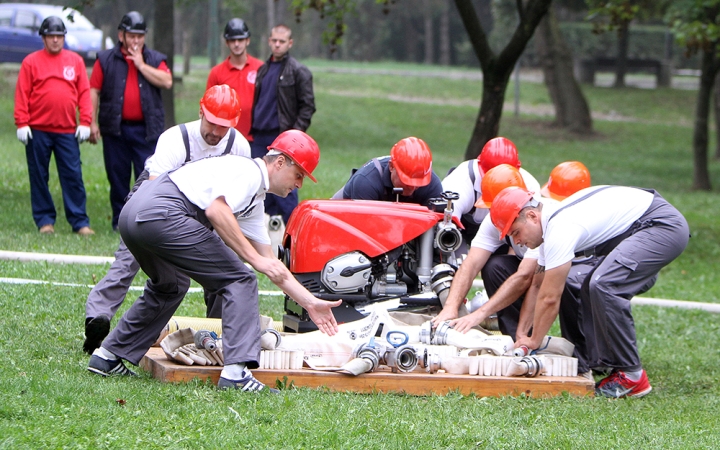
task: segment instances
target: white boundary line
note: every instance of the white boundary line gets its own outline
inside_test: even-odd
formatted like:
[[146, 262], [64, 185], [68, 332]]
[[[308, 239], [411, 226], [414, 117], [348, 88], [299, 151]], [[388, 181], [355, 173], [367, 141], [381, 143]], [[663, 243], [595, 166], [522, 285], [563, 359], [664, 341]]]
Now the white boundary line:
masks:
[[[94, 285], [88, 285], [72, 283], [51, 282], [49, 281], [28, 279], [16, 278], [4, 278], [0, 277], [0, 283], [8, 284], [29, 285], [31, 284], [36, 285], [44, 284], [53, 286], [74, 287], [93, 289]], [[285, 294], [281, 291], [266, 291], [260, 290], [258, 295], [273, 296], [284, 296]], [[194, 293], [204, 292], [203, 291], [202, 287], [190, 287], [187, 292]], [[129, 290], [134, 291], [143, 291], [145, 286], [130, 286]]]
[[[12, 260], [24, 262], [33, 261], [44, 261], [56, 263], [101, 264], [114, 262], [114, 257], [101, 257], [77, 255], [50, 254], [7, 251], [0, 251], [0, 260]], [[636, 297], [631, 300], [632, 305], [648, 305], [664, 307], [675, 307], [685, 309], [698, 309], [710, 312], [720, 313], [720, 304], [687, 301], [673, 300], [640, 297]], [[0, 278], [0, 283], [15, 284], [48, 284], [56, 286], [82, 287], [91, 288], [95, 285], [87, 285], [53, 282], [37, 280], [10, 278]], [[285, 295], [280, 291], [259, 291], [259, 295], [278, 296]], [[202, 288], [190, 288], [188, 292], [202, 292]], [[131, 290], [142, 291], [145, 287], [131, 286]], [[480, 287], [480, 285], [473, 283], [473, 287]]]

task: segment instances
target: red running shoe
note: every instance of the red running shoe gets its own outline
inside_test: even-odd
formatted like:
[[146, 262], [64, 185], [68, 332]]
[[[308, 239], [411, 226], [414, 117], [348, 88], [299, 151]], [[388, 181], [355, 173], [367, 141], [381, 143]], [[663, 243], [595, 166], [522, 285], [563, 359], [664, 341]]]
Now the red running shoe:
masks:
[[630, 380], [623, 371], [617, 370], [607, 377], [596, 383], [595, 388], [595, 394], [611, 398], [638, 397], [642, 397], [648, 394], [652, 389], [647, 376], [645, 370], [642, 370], [642, 374], [640, 379], [636, 381]]

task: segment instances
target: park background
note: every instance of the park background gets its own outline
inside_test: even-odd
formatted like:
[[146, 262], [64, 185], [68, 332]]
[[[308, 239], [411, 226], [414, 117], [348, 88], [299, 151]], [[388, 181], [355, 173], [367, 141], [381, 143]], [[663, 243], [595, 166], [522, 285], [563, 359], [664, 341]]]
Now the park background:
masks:
[[[144, 374], [138, 379], [100, 379], [86, 372], [87, 356], [81, 351], [85, 300], [90, 286], [103, 276], [108, 266], [0, 260], [0, 448], [200, 448], [232, 445], [247, 448], [409, 448], [600, 448], [712, 448], [720, 438], [716, 424], [718, 403], [718, 315], [701, 311], [643, 306], [634, 309], [640, 352], [654, 389], [647, 398], [616, 401], [564, 396], [552, 399], [463, 397], [455, 392], [445, 396], [363, 395], [290, 388], [277, 397], [218, 392], [210, 384], [164, 385]], [[399, 0], [387, 15], [372, 1], [361, 2], [357, 15], [350, 16], [345, 40], [332, 55], [320, 37], [327, 24], [309, 10], [298, 25], [282, 2], [219, 2], [220, 28], [233, 15], [247, 19], [253, 33], [251, 53], [264, 59], [268, 4], [294, 29], [295, 45], [291, 53], [309, 66], [314, 75], [317, 109], [309, 133], [318, 140], [323, 155], [317, 170], [318, 184], [306, 183], [301, 198], [328, 198], [347, 179], [351, 170], [374, 156], [385, 155], [396, 141], [411, 134], [425, 139], [433, 151], [435, 171], [441, 176], [464, 159], [482, 96], [482, 74], [462, 38], [464, 31], [448, 1], [451, 29], [460, 40], [453, 45], [449, 64], [443, 64], [436, 51], [428, 62], [422, 44], [422, 8], [406, 7], [423, 3]], [[718, 269], [720, 219], [717, 189], [693, 190], [693, 140], [699, 64], [697, 57], [684, 59], [681, 47], [673, 47], [674, 74], [670, 88], [657, 88], [652, 74], [627, 74], [625, 88], [613, 88], [613, 73], [599, 74], [594, 84], [581, 85], [593, 115], [593, 132], [582, 136], [554, 125], [554, 110], [540, 70], [523, 60], [517, 81], [509, 84], [499, 133], [517, 143], [523, 166], [543, 182], [558, 162], [577, 159], [589, 166], [595, 184], [617, 184], [656, 188], [687, 217], [693, 237], [685, 253], [663, 271], [657, 284], [646, 296], [720, 304]], [[1, 64], [0, 73], [0, 144], [4, 160], [0, 166], [0, 250], [22, 252], [112, 256], [119, 238], [110, 228], [108, 193], [100, 146], [81, 145], [89, 217], [97, 235], [87, 239], [74, 235], [63, 218], [60, 190], [53, 167], [50, 186], [59, 211], [55, 236], [40, 236], [32, 223], [25, 158], [12, 121], [14, 85], [19, 65]], [[175, 52], [175, 121], [195, 120], [210, 64], [207, 35], [193, 37], [193, 49], [186, 73], [182, 51]], [[149, 17], [151, 47], [155, 1], [97, 1], [82, 12], [112, 36], [121, 15], [135, 8]], [[201, 30], [207, 23], [208, 2], [175, 1], [175, 14], [194, 18], [174, 31], [178, 43], [178, 29]], [[644, 25], [664, 41], [654, 52], [631, 56], [664, 59], [666, 28], [660, 21]], [[191, 294], [177, 314], [202, 316], [205, 308], [201, 294]], [[279, 320], [283, 309], [277, 297], [261, 298], [261, 311]], [[720, 166], [713, 157], [708, 158], [709, 177], [717, 185]], [[613, 32], [595, 37], [609, 42], [605, 56], [613, 55]], [[580, 19], [566, 28], [590, 28]], [[274, 288], [261, 276], [261, 290]], [[140, 276], [133, 285], [140, 288], [145, 280]], [[223, 45], [218, 38], [218, 59]]]

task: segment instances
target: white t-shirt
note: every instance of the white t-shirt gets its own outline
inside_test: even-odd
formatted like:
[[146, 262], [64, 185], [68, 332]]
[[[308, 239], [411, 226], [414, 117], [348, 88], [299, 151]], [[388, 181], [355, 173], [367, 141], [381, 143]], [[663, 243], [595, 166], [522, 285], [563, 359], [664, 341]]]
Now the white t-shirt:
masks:
[[[175, 169], [183, 165], [186, 159], [186, 152], [179, 126], [174, 126], [161, 134], [158, 139], [155, 152], [146, 162], [145, 167], [148, 171], [150, 176], [156, 177], [164, 173]], [[215, 146], [208, 145], [200, 134], [201, 120], [185, 123], [187, 131], [190, 150], [190, 160], [193, 161], [211, 156], [224, 154], [230, 134], [230, 130]], [[229, 154], [250, 157], [250, 145], [241, 133], [235, 132], [235, 138]]]
[[653, 200], [653, 194], [640, 189], [620, 186], [613, 186], [596, 193], [561, 211], [550, 220], [551, 216], [558, 210], [589, 193], [603, 186], [594, 186], [580, 191], [557, 204], [544, 204], [542, 214], [543, 243], [539, 247], [539, 264], [549, 270], [571, 261], [577, 252], [592, 248], [613, 238], [624, 232], [647, 211]]
[[216, 157], [206, 158], [189, 163], [169, 174], [170, 178], [182, 193], [195, 205], [204, 210], [208, 208], [214, 200], [222, 196], [235, 215], [243, 233], [249, 239], [264, 244], [271, 243], [264, 221], [264, 199], [269, 187], [269, 180], [266, 163], [260, 158], [252, 159], [235, 155], [225, 155]]
[[[443, 191], [451, 191], [459, 194], [459, 199], [453, 202], [453, 216], [459, 219], [465, 214], [471, 211], [475, 203], [482, 196], [481, 185], [482, 179], [477, 159], [462, 162], [442, 181]], [[540, 190], [540, 186], [537, 180], [528, 172], [521, 168], [519, 169], [528, 190], [535, 192], [539, 195]], [[481, 223], [488, 214], [490, 209], [480, 208], [476, 208], [473, 214], [473, 220], [477, 223]], [[473, 171], [475, 180], [473, 184], [470, 176], [470, 167]]]

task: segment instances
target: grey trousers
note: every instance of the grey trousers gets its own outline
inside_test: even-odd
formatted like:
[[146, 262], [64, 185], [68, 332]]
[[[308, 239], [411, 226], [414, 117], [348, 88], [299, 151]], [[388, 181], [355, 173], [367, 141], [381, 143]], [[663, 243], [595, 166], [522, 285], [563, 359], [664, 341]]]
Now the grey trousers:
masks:
[[585, 321], [591, 321], [594, 332], [595, 347], [591, 348], [590, 365], [594, 368], [611, 368], [636, 372], [642, 368], [638, 351], [630, 301], [632, 297], [649, 289], [654, 283], [660, 270], [681, 254], [687, 245], [690, 236], [687, 222], [680, 212], [656, 193], [652, 204], [639, 220], [633, 225], [634, 233], [619, 243], [585, 279], [580, 294]]
[[246, 363], [250, 369], [257, 368], [260, 352], [260, 335], [257, 280], [255, 275], [223, 241], [208, 228], [204, 212], [190, 203], [164, 173], [151, 183], [144, 183], [122, 210], [118, 224], [123, 240], [149, 278], [143, 293], [120, 320], [117, 326], [101, 345], [111, 352], [136, 365], [157, 338], [182, 301], [185, 293], [180, 278], [182, 273], [197, 281], [222, 304], [223, 331], [222, 335], [225, 364]]
[[[578, 370], [581, 374], [591, 369], [588, 363], [589, 347], [593, 346], [592, 337], [592, 322], [589, 323], [590, 328], [586, 330], [587, 323], [582, 320], [583, 314], [580, 299], [580, 290], [582, 283], [586, 276], [594, 267], [597, 262], [597, 258], [589, 258], [582, 261], [574, 262], [567, 278], [566, 284], [561, 297], [559, 317], [561, 336], [575, 345], [573, 356], [578, 359]], [[483, 268], [481, 273], [488, 297], [492, 297], [506, 280], [517, 271], [521, 261], [516, 255], [492, 255]], [[510, 305], [497, 312], [499, 327], [501, 332], [515, 339], [521, 309], [524, 298], [524, 294]]]

